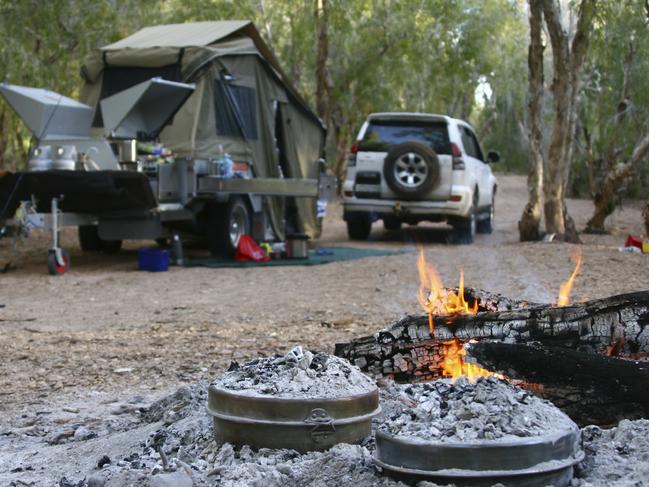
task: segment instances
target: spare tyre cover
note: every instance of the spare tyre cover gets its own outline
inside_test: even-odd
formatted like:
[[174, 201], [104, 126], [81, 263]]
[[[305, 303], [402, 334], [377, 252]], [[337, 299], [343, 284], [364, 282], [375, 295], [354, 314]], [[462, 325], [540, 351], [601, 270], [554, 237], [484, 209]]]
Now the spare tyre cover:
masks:
[[415, 199], [424, 197], [439, 184], [440, 169], [438, 156], [432, 148], [422, 143], [416, 142], [406, 142], [392, 147], [388, 152], [384, 162], [384, 177], [389, 187], [397, 194], [406, 199]]

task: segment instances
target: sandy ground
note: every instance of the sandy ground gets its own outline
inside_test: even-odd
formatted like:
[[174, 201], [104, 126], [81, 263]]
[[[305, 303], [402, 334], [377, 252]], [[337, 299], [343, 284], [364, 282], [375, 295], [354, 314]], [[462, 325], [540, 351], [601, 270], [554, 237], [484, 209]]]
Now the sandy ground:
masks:
[[[409, 250], [399, 255], [323, 265], [234, 269], [174, 268], [163, 274], [136, 271], [136, 250], [143, 242], [130, 242], [121, 254], [114, 256], [81, 254], [74, 231], [63, 231], [63, 246], [71, 252], [72, 270], [63, 277], [47, 276], [45, 261], [48, 237], [35, 232], [19, 250], [15, 270], [0, 275], [0, 434], [10, 428], [25, 427], [26, 418], [41, 412], [86, 410], [99, 416], [120, 405], [135, 404], [184, 384], [214, 377], [232, 361], [285, 352], [298, 343], [311, 349], [332, 352], [335, 343], [371, 333], [408, 314], [420, 313], [417, 299], [416, 242], [425, 246], [427, 259], [436, 266], [446, 285], [455, 285], [463, 267], [467, 284], [516, 298], [554, 302], [560, 284], [573, 272], [572, 254], [580, 248], [584, 258], [583, 269], [576, 282], [572, 298], [577, 301], [649, 288], [649, 256], [618, 251], [628, 233], [642, 233], [640, 205], [628, 205], [610, 218], [611, 235], [599, 236], [583, 235], [584, 245], [533, 243], [518, 244], [516, 224], [526, 200], [525, 179], [518, 176], [499, 176], [496, 233], [479, 236], [473, 246], [446, 245], [446, 227], [424, 224], [398, 232], [386, 232], [380, 223], [375, 224], [370, 241], [353, 246]], [[340, 205], [331, 205], [319, 245], [349, 245]], [[570, 200], [568, 206], [580, 229], [593, 210], [590, 200]], [[0, 262], [9, 256], [9, 239], [0, 240]], [[4, 452], [20, 453], [19, 442]]]

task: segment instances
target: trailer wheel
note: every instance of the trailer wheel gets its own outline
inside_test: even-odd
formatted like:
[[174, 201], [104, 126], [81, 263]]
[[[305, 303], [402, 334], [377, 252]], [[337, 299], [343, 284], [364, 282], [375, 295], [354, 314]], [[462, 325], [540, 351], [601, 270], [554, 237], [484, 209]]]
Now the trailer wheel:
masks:
[[69, 270], [70, 266], [70, 257], [67, 251], [61, 249], [61, 254], [63, 262], [62, 264], [57, 261], [56, 256], [56, 252], [53, 248], [48, 251], [48, 256], [47, 260], [48, 264], [48, 270], [51, 275], [61, 275], [65, 273]]
[[82, 225], [78, 227], [78, 235], [81, 248], [83, 252], [103, 252], [109, 254], [117, 253], [121, 250], [122, 242], [121, 240], [104, 240], [99, 237], [97, 225]]
[[101, 251], [107, 254], [115, 254], [120, 252], [122, 245], [122, 240], [102, 240], [102, 246]]
[[250, 234], [251, 226], [250, 210], [244, 199], [240, 197], [236, 196], [229, 199], [228, 205], [210, 205], [207, 209], [207, 234], [209, 250], [214, 255], [223, 255], [229, 257], [233, 256], [241, 238], [245, 234]]
[[102, 242], [98, 234], [98, 227], [95, 225], [82, 225], [78, 227], [78, 236], [81, 249], [84, 252], [98, 252], [102, 250]]

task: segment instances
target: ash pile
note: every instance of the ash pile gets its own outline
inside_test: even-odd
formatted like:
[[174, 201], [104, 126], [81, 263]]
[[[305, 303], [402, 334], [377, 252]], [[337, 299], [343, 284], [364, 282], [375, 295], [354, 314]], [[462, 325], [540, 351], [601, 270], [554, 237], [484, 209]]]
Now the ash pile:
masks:
[[[340, 443], [323, 451], [300, 452], [287, 448], [255, 448], [216, 441], [212, 418], [206, 410], [210, 388], [216, 384], [238, 393], [244, 391], [251, 397], [316, 397], [321, 394], [343, 397], [351, 392], [367, 392], [375, 385], [355, 367], [336, 357], [296, 349], [283, 356], [257, 360], [247, 364], [237, 365], [212, 384], [200, 383], [180, 389], [148, 406], [131, 411], [130, 427], [122, 431], [111, 431], [108, 417], [96, 436], [71, 436], [61, 445], [34, 444], [33, 452], [25, 452], [19, 464], [11, 466], [0, 461], [0, 482], [4, 485], [58, 485], [62, 487], [173, 486], [181, 487], [204, 486], [351, 486], [355, 487], [416, 485], [426, 487], [453, 483], [421, 480], [403, 482], [388, 475], [376, 462], [379, 434], [432, 438], [444, 444], [479, 441], [506, 442], [516, 438], [530, 438], [554, 432], [569, 424], [570, 420], [548, 403], [509, 383], [493, 378], [484, 378], [472, 383], [465, 379], [445, 380], [413, 385], [381, 384], [380, 399], [383, 411], [372, 420], [372, 432], [356, 444]], [[617, 428], [605, 430], [592, 426], [583, 429], [584, 460], [577, 465], [570, 485], [575, 487], [620, 486], [641, 486], [649, 476], [649, 420], [622, 421]], [[89, 458], [94, 467], [83, 470], [76, 466], [61, 467], [63, 450], [66, 458]]]
[[534, 396], [527, 391], [495, 377], [479, 378], [473, 383], [462, 377], [454, 381], [446, 380], [402, 386], [392, 385], [381, 392], [385, 418], [377, 423], [377, 428], [388, 433], [446, 442], [463, 442], [479, 440], [497, 441], [508, 441], [557, 433], [573, 427], [574, 423], [564, 414], [550, 403]]
[[343, 359], [323, 353], [313, 353], [297, 346], [284, 356], [256, 359], [242, 365], [233, 362], [227, 372], [213, 383], [214, 386], [247, 395], [290, 398], [329, 398], [367, 393], [376, 388], [373, 380]]

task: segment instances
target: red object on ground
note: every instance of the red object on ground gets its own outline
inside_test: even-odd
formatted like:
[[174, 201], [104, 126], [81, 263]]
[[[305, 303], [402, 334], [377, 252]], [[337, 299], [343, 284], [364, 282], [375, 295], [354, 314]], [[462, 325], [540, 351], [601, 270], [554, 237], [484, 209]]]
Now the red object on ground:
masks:
[[642, 249], [642, 239], [639, 237], [631, 235], [628, 235], [625, 245], [625, 247], [637, 247], [641, 249]]
[[262, 248], [248, 235], [242, 235], [238, 244], [235, 254], [235, 260], [239, 262], [265, 262], [271, 259]]

